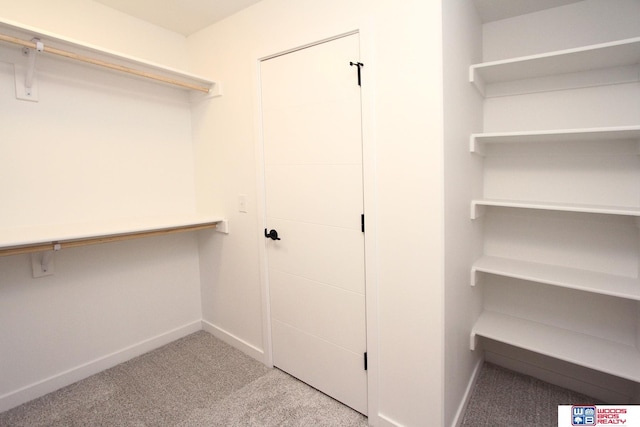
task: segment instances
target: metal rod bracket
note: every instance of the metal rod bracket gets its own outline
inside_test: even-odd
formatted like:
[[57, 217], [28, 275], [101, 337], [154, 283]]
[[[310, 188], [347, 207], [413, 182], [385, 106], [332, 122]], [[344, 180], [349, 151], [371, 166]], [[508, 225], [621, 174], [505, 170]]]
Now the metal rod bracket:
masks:
[[26, 65], [22, 66], [15, 64], [16, 98], [18, 99], [38, 102], [37, 87], [37, 80], [35, 79], [36, 57], [38, 52], [44, 52], [44, 43], [35, 37], [32, 40], [36, 48], [27, 47], [23, 47], [23, 53], [27, 58]]
[[31, 253], [31, 260], [33, 277], [37, 278], [50, 275], [53, 275], [55, 271], [54, 266], [54, 253], [62, 248], [60, 243], [54, 243], [52, 249], [50, 250], [39, 253]]

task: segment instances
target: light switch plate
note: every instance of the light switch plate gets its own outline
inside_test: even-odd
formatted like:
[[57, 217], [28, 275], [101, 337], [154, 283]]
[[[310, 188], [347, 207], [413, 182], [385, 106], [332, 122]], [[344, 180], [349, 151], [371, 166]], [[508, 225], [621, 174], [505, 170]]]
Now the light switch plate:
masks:
[[240, 194], [238, 197], [238, 208], [239, 212], [246, 213], [248, 212], [247, 207], [247, 196], [244, 194]]

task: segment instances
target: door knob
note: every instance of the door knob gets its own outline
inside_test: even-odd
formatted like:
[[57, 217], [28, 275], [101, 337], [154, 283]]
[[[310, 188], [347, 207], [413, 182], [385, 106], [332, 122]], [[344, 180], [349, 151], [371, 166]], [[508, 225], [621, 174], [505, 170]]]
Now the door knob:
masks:
[[281, 240], [278, 236], [278, 232], [274, 229], [270, 230], [272, 231], [267, 232], [267, 229], [265, 229], [264, 232], [265, 237], [269, 238], [273, 240]]

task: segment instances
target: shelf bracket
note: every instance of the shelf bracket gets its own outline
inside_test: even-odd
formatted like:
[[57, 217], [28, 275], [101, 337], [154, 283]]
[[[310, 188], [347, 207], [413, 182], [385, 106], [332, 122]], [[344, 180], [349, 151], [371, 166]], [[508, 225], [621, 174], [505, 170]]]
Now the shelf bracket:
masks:
[[223, 95], [223, 90], [222, 85], [219, 81], [215, 81], [211, 87], [209, 88], [209, 92], [205, 94], [200, 92], [192, 92], [190, 95], [190, 103], [196, 103], [208, 99], [220, 97]]
[[32, 269], [33, 277], [36, 278], [55, 274], [54, 273], [54, 255], [55, 251], [59, 251], [61, 248], [61, 244], [57, 243], [53, 243], [53, 249], [48, 251], [42, 252], [41, 255], [36, 253], [32, 253], [31, 256]]
[[480, 274], [475, 267], [472, 267], [471, 270], [470, 280], [470, 284], [473, 288], [474, 287], [480, 283], [480, 279], [481, 275]]
[[35, 44], [35, 49], [28, 47], [23, 47], [23, 54], [27, 57], [26, 66], [15, 65], [16, 98], [18, 99], [37, 102], [38, 100], [37, 82], [35, 78], [36, 57], [38, 52], [43, 52], [45, 46], [39, 39], [35, 38], [31, 41]]
[[475, 351], [477, 347], [478, 343], [478, 339], [476, 334], [474, 330], [473, 329], [470, 335], [470, 349], [471, 351]]
[[31, 41], [34, 42], [36, 46], [36, 50], [29, 48], [24, 48], [25, 53], [28, 57], [28, 61], [27, 68], [25, 76], [25, 88], [29, 95], [34, 81], [36, 59], [37, 53], [44, 51], [44, 45], [39, 39], [35, 38]]
[[485, 213], [486, 206], [480, 205], [479, 205], [474, 201], [472, 201], [471, 206], [470, 218], [473, 220], [477, 219], [483, 216]]
[[483, 157], [486, 155], [485, 146], [481, 141], [478, 141], [478, 135], [473, 133], [470, 137], [470, 142], [469, 146], [470, 152], [478, 155]]
[[470, 66], [469, 71], [469, 82], [473, 84], [480, 94], [484, 97], [486, 92], [486, 85], [484, 80], [481, 76], [476, 66]]
[[216, 231], [223, 234], [229, 234], [229, 222], [227, 219], [223, 219], [217, 223], [215, 230]]

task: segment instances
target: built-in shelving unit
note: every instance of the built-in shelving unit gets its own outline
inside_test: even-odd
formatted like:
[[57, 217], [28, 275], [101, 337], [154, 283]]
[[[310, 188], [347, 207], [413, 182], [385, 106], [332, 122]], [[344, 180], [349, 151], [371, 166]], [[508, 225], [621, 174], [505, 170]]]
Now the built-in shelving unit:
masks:
[[221, 96], [221, 88], [220, 83], [207, 78], [105, 49], [28, 26], [6, 20], [0, 20], [0, 43], [11, 45], [30, 50], [36, 54], [50, 54], [64, 59], [78, 61], [91, 66], [96, 66], [108, 69], [115, 72], [124, 73], [133, 77], [149, 79], [159, 83], [181, 88], [203, 96]]
[[487, 93], [486, 89], [487, 85], [500, 82], [506, 82], [589, 71], [597, 69], [619, 67], [640, 64], [640, 37], [637, 37], [618, 41], [533, 55], [472, 65], [469, 71], [470, 82], [483, 94]]
[[475, 324], [471, 333], [471, 348], [476, 349], [475, 339], [479, 336], [495, 340], [538, 353], [583, 366], [633, 381], [640, 382], [640, 351], [635, 347], [572, 331], [520, 318], [489, 311], [485, 311]]
[[[639, 250], [634, 238], [640, 224], [640, 187], [637, 193], [628, 181], [638, 179], [640, 168], [640, 119], [620, 119], [613, 114], [601, 114], [592, 104], [582, 109], [577, 100], [574, 110], [566, 112], [567, 124], [587, 125], [579, 128], [561, 127], [565, 118], [559, 110], [548, 128], [470, 134], [469, 152], [482, 159], [480, 190], [470, 202], [470, 218], [478, 225], [483, 251], [470, 267], [470, 285], [479, 287], [485, 298], [484, 309], [472, 327], [470, 347], [474, 351], [482, 337], [640, 383], [640, 316], [636, 306], [640, 306]], [[565, 94], [578, 100], [593, 87], [599, 88], [588, 93], [612, 94], [606, 109], [637, 108], [635, 103], [616, 103], [621, 92], [610, 85], [636, 83], [640, 80], [640, 36], [616, 41], [474, 64], [469, 67], [469, 80], [485, 99], [485, 127], [492, 129], [514, 129], [521, 123], [542, 123], [546, 120], [527, 120], [546, 104], [540, 100], [557, 100], [557, 90], [567, 90]], [[616, 321], [601, 316], [596, 319], [586, 314], [587, 307], [605, 307], [613, 312], [623, 310], [619, 335]], [[612, 243], [611, 230], [628, 239], [625, 243]], [[595, 328], [574, 326], [587, 319]], [[619, 126], [600, 126], [608, 119]], [[556, 296], [561, 302], [548, 301]], [[597, 121], [598, 127], [588, 127]], [[515, 118], [514, 122], [500, 122]]]

